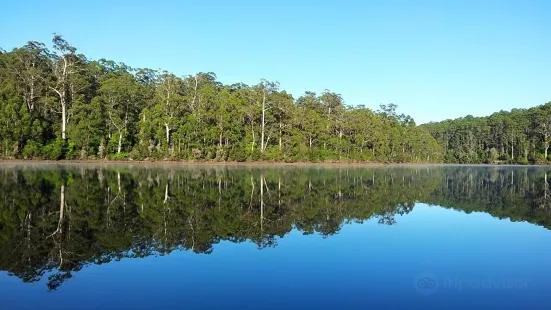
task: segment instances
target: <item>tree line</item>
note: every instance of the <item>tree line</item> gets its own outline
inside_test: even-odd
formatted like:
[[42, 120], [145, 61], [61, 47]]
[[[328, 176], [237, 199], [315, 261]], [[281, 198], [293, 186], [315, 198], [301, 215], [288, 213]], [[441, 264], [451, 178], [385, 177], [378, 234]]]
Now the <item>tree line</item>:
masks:
[[531, 163], [544, 164], [549, 162], [549, 150], [551, 139], [551, 101], [550, 103], [527, 109], [514, 109], [510, 112], [502, 111], [487, 117], [478, 117], [468, 116], [461, 118], [426, 124], [421, 126], [429, 131], [443, 149], [443, 160], [448, 163], [497, 163], [526, 164]]
[[0, 254], [0, 269], [29, 282], [45, 280], [50, 289], [56, 289], [76, 272], [90, 264], [101, 264], [116, 260], [168, 254], [175, 250], [185, 250], [209, 255], [218, 242], [252, 242], [260, 248], [273, 247], [293, 229], [305, 234], [334, 235], [347, 223], [375, 220], [382, 225], [393, 225], [400, 221], [400, 216], [411, 212], [418, 202], [469, 212], [485, 212], [495, 217], [528, 222], [551, 229], [551, 174], [548, 170], [525, 167], [511, 168], [385, 168], [363, 169], [335, 168], [252, 168], [230, 167], [182, 168], [115, 166], [77, 165], [51, 168], [22, 166], [0, 168]]
[[229, 161], [269, 160], [274, 161], [364, 161], [399, 162], [441, 162], [442, 148], [424, 127], [417, 126], [411, 117], [397, 113], [395, 104], [382, 105], [380, 110], [373, 111], [363, 106], [347, 106], [340, 94], [327, 90], [320, 93], [308, 92], [297, 98], [281, 89], [277, 82], [264, 80], [255, 85], [236, 84], [226, 85], [218, 81], [214, 72], [200, 73], [181, 77], [167, 71], [133, 67], [109, 60], [90, 60], [59, 35], [54, 35], [51, 48], [40, 42], [32, 41], [21, 47], [8, 51], [0, 51], [0, 158], [47, 159], [106, 159]]

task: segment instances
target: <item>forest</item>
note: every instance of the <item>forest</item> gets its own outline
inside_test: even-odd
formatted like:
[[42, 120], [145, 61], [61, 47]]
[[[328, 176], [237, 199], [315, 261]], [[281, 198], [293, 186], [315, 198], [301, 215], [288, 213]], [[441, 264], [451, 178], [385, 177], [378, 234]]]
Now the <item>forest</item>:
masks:
[[51, 46], [35, 41], [9, 51], [0, 50], [0, 159], [95, 159], [213, 161], [307, 161], [318, 162], [331, 161], [354, 162], [364, 161], [385, 162], [442, 162], [442, 148], [425, 127], [417, 126], [410, 116], [399, 114], [395, 103], [381, 105], [379, 110], [374, 111], [364, 106], [348, 106], [338, 93], [327, 90], [318, 93], [309, 91], [296, 98], [281, 88], [278, 82], [261, 79], [255, 86], [238, 83], [224, 86], [211, 71], [181, 77], [164, 70], [131, 67], [123, 63], [104, 59], [90, 60], [60, 35], [54, 34]]
[[500, 167], [386, 168], [364, 168], [228, 167], [198, 167], [170, 168], [166, 166], [76, 164], [71, 166], [0, 166], [0, 259], [0, 269], [27, 282], [43, 281], [51, 291], [56, 289], [80, 270], [91, 264], [102, 264], [127, 258], [140, 258], [152, 255], [163, 255], [179, 250], [203, 254], [213, 253], [218, 242], [249, 242], [261, 249], [277, 246], [278, 241], [293, 230], [308, 234], [317, 234], [327, 238], [339, 232], [345, 224], [373, 220], [382, 225], [395, 225], [420, 202], [466, 212], [485, 212], [495, 217], [528, 222], [551, 230], [551, 208], [550, 171], [532, 167], [504, 168]]
[[451, 163], [530, 164], [547, 164], [551, 139], [551, 102], [543, 105], [527, 109], [514, 109], [510, 112], [504, 111], [498, 112], [486, 117], [479, 117], [467, 116], [463, 118], [434, 123], [424, 124], [420, 126], [427, 129], [438, 142], [442, 149], [444, 162]]

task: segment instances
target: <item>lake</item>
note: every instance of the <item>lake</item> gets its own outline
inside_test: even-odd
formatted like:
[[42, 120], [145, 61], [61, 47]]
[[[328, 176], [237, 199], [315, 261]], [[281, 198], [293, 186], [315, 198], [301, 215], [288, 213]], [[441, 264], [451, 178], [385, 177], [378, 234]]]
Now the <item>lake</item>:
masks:
[[2, 163], [0, 167], [0, 309], [139, 309], [162, 308], [210, 309], [548, 309], [551, 304], [551, 169], [543, 167], [448, 166], [364, 167], [344, 166], [197, 166], [120, 164], [30, 164]]

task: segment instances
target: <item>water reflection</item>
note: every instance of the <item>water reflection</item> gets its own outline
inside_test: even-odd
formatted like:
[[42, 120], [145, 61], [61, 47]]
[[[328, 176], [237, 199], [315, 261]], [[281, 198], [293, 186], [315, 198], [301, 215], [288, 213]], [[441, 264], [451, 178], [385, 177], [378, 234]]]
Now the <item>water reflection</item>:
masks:
[[178, 249], [207, 254], [213, 252], [213, 246], [223, 240], [234, 242], [253, 241], [259, 248], [276, 247], [278, 240], [294, 230], [307, 234], [317, 233], [327, 237], [335, 234], [347, 223], [376, 219], [380, 225], [394, 225], [400, 222], [400, 216], [412, 211], [416, 202], [420, 202], [470, 212], [486, 212], [495, 217], [528, 222], [551, 229], [551, 195], [548, 182], [549, 169], [528, 167], [503, 168], [495, 167], [330, 168], [264, 167], [150, 167], [125, 165], [97, 166], [60, 165], [56, 166], [4, 166], [0, 168], [0, 269], [29, 283], [47, 278], [48, 289], [56, 289], [86, 265], [106, 263], [124, 258], [167, 254]]

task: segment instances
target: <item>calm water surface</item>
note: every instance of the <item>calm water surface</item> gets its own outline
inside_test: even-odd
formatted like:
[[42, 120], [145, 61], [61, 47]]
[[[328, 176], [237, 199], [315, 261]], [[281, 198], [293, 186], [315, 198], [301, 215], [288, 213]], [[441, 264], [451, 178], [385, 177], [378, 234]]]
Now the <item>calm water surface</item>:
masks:
[[387, 168], [318, 167], [199, 167], [120, 165], [32, 165], [0, 164], [0, 309], [138, 309], [161, 308], [212, 309], [550, 309], [551, 299], [551, 169], [532, 167], [409, 167]]

